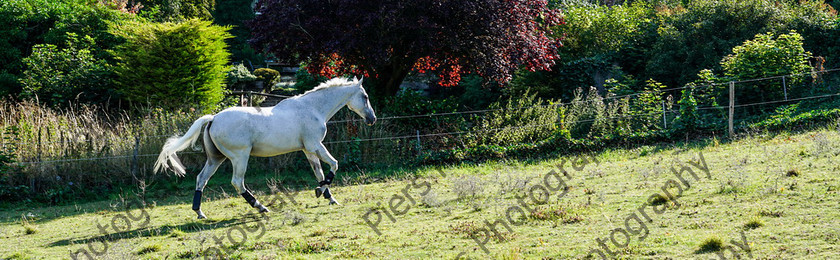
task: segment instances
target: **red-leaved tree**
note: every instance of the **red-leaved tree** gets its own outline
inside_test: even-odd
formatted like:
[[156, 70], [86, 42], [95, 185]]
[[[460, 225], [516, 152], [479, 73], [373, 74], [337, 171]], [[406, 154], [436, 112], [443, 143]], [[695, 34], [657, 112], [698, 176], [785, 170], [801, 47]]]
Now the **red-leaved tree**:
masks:
[[260, 0], [257, 5], [258, 16], [248, 24], [252, 30], [252, 44], [286, 62], [307, 62], [309, 71], [329, 77], [345, 74], [364, 75], [378, 80], [374, 92], [380, 95], [395, 95], [402, 81], [410, 71], [433, 72], [441, 78], [440, 85], [455, 85], [463, 73], [474, 73], [501, 83], [509, 81], [514, 70], [523, 67], [533, 70], [548, 70], [553, 64], [561, 40], [552, 33], [551, 27], [564, 22], [560, 11], [549, 7], [546, 0], [289, 0]]

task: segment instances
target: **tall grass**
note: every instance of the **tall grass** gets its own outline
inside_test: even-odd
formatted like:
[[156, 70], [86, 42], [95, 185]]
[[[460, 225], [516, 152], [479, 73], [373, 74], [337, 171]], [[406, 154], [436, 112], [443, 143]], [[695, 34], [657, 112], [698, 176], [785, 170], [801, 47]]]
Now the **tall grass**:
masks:
[[[3, 151], [7, 151], [15, 161], [7, 172], [0, 173], [0, 181], [7, 186], [27, 186], [27, 192], [41, 194], [51, 202], [59, 202], [70, 199], [75, 194], [101, 191], [125, 184], [152, 181], [151, 166], [160, 147], [168, 136], [185, 131], [196, 115], [191, 113], [151, 110], [144, 116], [134, 116], [94, 106], [77, 106], [62, 110], [53, 109], [30, 101], [16, 102], [5, 100], [0, 102], [0, 134], [3, 140]], [[200, 162], [191, 153], [182, 158], [187, 165], [193, 166]]]

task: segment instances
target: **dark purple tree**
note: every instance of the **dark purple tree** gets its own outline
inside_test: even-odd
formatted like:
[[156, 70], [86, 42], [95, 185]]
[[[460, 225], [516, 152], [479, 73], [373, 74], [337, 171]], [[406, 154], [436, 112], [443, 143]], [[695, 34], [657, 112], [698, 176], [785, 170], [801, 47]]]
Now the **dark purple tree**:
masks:
[[454, 85], [463, 73], [474, 73], [501, 83], [508, 82], [514, 70], [523, 67], [532, 70], [548, 70], [553, 64], [561, 40], [552, 33], [551, 27], [564, 22], [560, 10], [549, 8], [547, 0], [335, 0], [329, 1], [307, 0], [260, 0], [257, 5], [258, 16], [248, 24], [252, 30], [251, 44], [286, 62], [308, 62], [307, 70], [329, 77], [348, 73], [365, 75], [378, 81], [374, 91], [380, 95], [394, 95], [407, 74], [413, 70], [434, 72], [441, 77], [441, 85]]

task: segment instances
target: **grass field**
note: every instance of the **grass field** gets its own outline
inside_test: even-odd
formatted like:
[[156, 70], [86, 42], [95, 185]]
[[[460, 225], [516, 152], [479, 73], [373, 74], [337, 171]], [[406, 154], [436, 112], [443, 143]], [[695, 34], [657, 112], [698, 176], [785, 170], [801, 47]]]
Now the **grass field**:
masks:
[[[720, 252], [732, 260], [734, 252], [757, 259], [840, 259], [840, 203], [837, 160], [840, 155], [840, 135], [835, 128], [794, 134], [754, 135], [731, 142], [707, 141], [606, 151], [577, 159], [566, 157], [535, 161], [506, 161], [448, 167], [407, 170], [387, 179], [363, 178], [377, 173], [356, 173], [363, 177], [342, 181], [331, 190], [342, 205], [328, 205], [324, 198], [316, 199], [312, 191], [270, 193], [267, 183], [252, 179], [247, 180], [262, 202], [270, 205], [273, 212], [259, 216], [236, 194], [221, 191], [231, 191], [228, 174], [217, 174], [202, 206], [209, 219], [197, 220], [189, 205], [193, 192], [188, 184], [180, 191], [147, 199], [147, 208], [123, 210], [130, 201], [113, 198], [85, 204], [27, 209], [4, 210], [0, 215], [0, 258], [69, 259], [74, 251], [85, 250], [98, 259], [166, 259], [189, 258], [271, 259], [376, 258], [394, 259], [465, 258], [524, 259], [601, 258], [595, 250], [610, 251], [619, 259], [717, 259]], [[691, 168], [698, 176], [697, 180], [684, 170], [681, 181], [671, 169]], [[708, 173], [701, 170], [700, 153]], [[556, 168], [561, 163], [566, 175]], [[88, 259], [82, 252], [78, 259]]]

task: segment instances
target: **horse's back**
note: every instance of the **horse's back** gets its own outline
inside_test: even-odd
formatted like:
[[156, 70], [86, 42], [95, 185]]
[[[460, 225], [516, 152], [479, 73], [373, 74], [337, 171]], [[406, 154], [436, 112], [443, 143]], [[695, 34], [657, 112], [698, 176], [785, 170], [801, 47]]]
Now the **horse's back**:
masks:
[[302, 120], [296, 117], [303, 114], [292, 106], [271, 107], [273, 108], [264, 107], [260, 108], [248, 107], [234, 107], [226, 109], [215, 115], [210, 131], [211, 138], [217, 146], [227, 147], [231, 150], [249, 150], [250, 155], [265, 157], [301, 150], [302, 146], [301, 136], [303, 132]]

